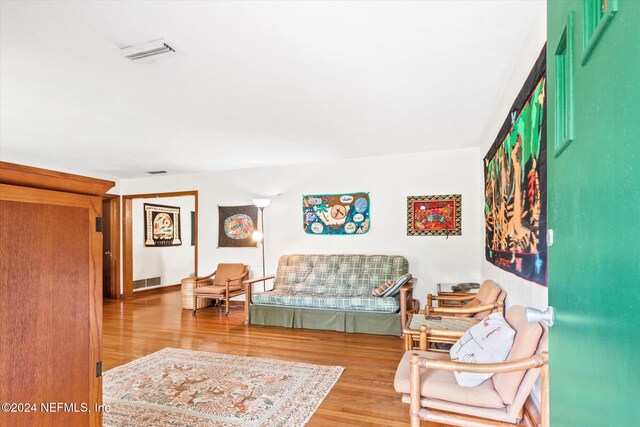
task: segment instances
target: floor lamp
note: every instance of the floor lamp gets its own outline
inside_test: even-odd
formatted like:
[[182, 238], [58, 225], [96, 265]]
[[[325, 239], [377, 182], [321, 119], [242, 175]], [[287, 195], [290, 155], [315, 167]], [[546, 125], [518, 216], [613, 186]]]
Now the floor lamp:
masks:
[[[264, 210], [270, 203], [270, 199], [253, 199], [253, 204], [260, 209], [260, 220], [262, 232], [258, 231], [254, 232], [252, 236], [253, 240], [257, 242], [261, 242], [262, 248], [262, 277], [266, 277], [265, 260], [264, 232]], [[263, 291], [267, 290], [266, 289], [266, 284], [263, 280]]]

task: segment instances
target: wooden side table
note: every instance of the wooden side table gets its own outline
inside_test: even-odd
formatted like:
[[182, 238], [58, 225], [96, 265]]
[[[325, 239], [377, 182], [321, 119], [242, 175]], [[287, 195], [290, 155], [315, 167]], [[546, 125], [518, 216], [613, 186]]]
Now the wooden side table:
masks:
[[405, 343], [405, 351], [409, 351], [415, 349], [442, 352], [448, 352], [445, 350], [436, 348], [435, 344], [453, 344], [471, 327], [478, 323], [481, 319], [450, 316], [425, 316], [424, 309], [419, 312], [409, 317], [408, 325], [403, 331]]

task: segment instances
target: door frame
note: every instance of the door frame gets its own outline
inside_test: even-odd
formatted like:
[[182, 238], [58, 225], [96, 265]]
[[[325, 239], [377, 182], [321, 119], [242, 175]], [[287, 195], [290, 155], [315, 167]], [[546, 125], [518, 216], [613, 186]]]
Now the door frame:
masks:
[[111, 299], [117, 299], [121, 298], [120, 285], [120, 257], [121, 253], [120, 248], [120, 208], [121, 204], [120, 200], [120, 196], [114, 195], [106, 194], [102, 201], [109, 200], [109, 212], [102, 212], [103, 217], [109, 214], [110, 236], [103, 236], [103, 238], [109, 238], [111, 251], [110, 264], [110, 272], [111, 276], [110, 289]]
[[194, 270], [196, 277], [198, 274], [198, 190], [186, 191], [159, 193], [134, 194], [122, 196], [123, 211], [122, 222], [122, 231], [123, 237], [122, 241], [123, 247], [123, 291], [122, 298], [128, 298], [133, 297], [133, 264], [132, 241], [133, 203], [133, 199], [151, 199], [165, 197], [194, 196], [195, 219], [194, 230], [195, 234], [194, 243]]

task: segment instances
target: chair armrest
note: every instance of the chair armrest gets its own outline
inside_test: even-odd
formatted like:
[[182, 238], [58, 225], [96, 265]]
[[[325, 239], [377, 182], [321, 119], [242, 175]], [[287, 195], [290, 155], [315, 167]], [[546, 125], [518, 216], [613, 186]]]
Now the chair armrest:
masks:
[[[227, 277], [226, 282], [231, 283], [229, 282], [239, 281], [249, 274], [246, 272], [241, 275], [241, 276], [234, 278], [228, 278]], [[242, 283], [244, 283], [243, 281]]]
[[503, 311], [504, 303], [499, 301], [494, 303], [475, 307], [442, 307], [444, 308], [436, 307], [425, 307], [425, 315], [436, 314], [444, 314], [448, 315], [463, 314], [475, 314], [486, 311], [497, 310], [501, 312]]
[[470, 301], [476, 298], [476, 296], [474, 295], [437, 295], [432, 297], [433, 300], [442, 301]]
[[440, 302], [450, 301], [454, 301], [462, 303], [462, 302], [469, 301], [475, 298], [477, 296], [474, 294], [456, 294], [448, 293], [444, 296], [442, 292], [439, 292], [438, 295], [428, 294], [427, 297], [427, 303], [426, 308], [430, 309], [434, 308], [433, 305], [434, 300], [439, 302], [438, 306], [440, 307], [442, 305]]
[[467, 331], [451, 330], [447, 329], [429, 328], [425, 325], [421, 325], [420, 330], [420, 334], [422, 337], [423, 333], [426, 337], [436, 335], [440, 337], [452, 338], [456, 338], [458, 339], [462, 337]]
[[209, 279], [213, 277], [217, 272], [217, 270], [215, 271], [209, 275], [200, 277], [196, 277], [195, 279], [196, 281], [200, 280]]
[[412, 354], [410, 360], [411, 365], [429, 369], [433, 369], [453, 371], [459, 371], [477, 373], [501, 373], [518, 371], [541, 367], [548, 363], [548, 352], [543, 352], [527, 358], [509, 362], [491, 363], [480, 363], [480, 364], [442, 360], [435, 360], [420, 357], [418, 354]]
[[476, 296], [477, 294], [478, 293], [464, 292], [444, 291], [438, 291], [438, 296]]
[[244, 284], [252, 284], [258, 282], [274, 279], [275, 277], [275, 275], [272, 275], [264, 277], [250, 280], [243, 281]]

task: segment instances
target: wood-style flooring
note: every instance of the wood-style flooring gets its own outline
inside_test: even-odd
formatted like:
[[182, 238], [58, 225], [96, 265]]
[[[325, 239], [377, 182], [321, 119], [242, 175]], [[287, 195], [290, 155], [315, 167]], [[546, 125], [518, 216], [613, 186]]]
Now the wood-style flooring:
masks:
[[[224, 316], [223, 309], [216, 307], [200, 310], [194, 318], [189, 310], [181, 310], [180, 291], [135, 296], [123, 301], [105, 299], [103, 307], [103, 364], [105, 371], [166, 347], [180, 348], [319, 364], [338, 365], [347, 368], [307, 425], [312, 426], [405, 426], [409, 424], [408, 405], [400, 403], [400, 395], [393, 390], [393, 379], [397, 365], [403, 353], [402, 339], [396, 337], [259, 326], [245, 326], [242, 305], [233, 306], [228, 317]], [[442, 427], [442, 425], [423, 423], [431, 427]]]

